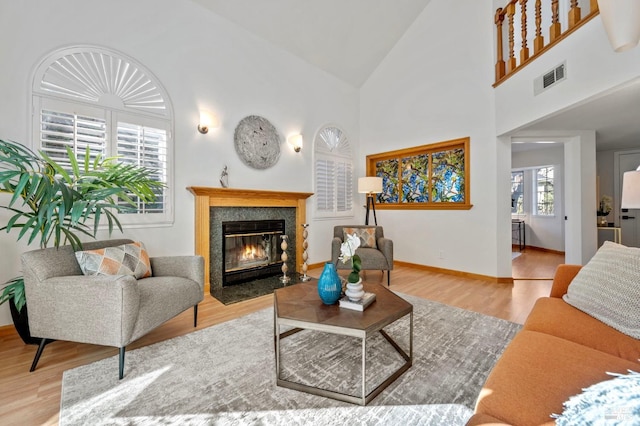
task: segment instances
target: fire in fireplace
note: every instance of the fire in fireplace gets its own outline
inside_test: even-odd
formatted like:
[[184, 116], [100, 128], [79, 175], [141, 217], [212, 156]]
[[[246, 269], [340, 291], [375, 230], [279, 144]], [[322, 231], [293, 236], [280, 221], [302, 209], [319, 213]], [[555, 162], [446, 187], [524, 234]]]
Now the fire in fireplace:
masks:
[[223, 247], [222, 278], [223, 287], [275, 275], [281, 272], [282, 263], [281, 259], [280, 236], [284, 234], [285, 220], [252, 220], [250, 221], [238, 221], [222, 222]]

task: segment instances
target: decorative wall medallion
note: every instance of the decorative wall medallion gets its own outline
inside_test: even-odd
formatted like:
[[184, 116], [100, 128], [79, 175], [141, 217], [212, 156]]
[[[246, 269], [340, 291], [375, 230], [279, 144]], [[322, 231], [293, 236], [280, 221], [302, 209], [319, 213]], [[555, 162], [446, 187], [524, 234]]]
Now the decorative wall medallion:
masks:
[[270, 167], [277, 163], [280, 155], [280, 138], [276, 129], [269, 121], [262, 117], [258, 116], [247, 116], [240, 121], [235, 130], [234, 139], [235, 148], [237, 153], [244, 163], [250, 167], [257, 169], [265, 169]]

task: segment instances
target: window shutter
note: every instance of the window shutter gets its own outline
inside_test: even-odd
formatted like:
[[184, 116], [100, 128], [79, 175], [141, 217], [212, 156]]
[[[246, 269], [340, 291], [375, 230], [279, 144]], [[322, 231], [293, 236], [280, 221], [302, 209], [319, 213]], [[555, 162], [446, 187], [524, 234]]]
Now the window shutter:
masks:
[[353, 214], [353, 162], [351, 150], [347, 137], [340, 129], [334, 126], [326, 126], [319, 131], [314, 141], [315, 163], [315, 190], [316, 214], [321, 217], [331, 217], [348, 216]]
[[[167, 164], [167, 133], [165, 130], [128, 123], [118, 122], [117, 129], [117, 154], [122, 162], [139, 166], [145, 167], [153, 172], [151, 176], [154, 180], [167, 184], [167, 178], [166, 174]], [[164, 213], [165, 196], [163, 187], [156, 189], [156, 199], [154, 203], [138, 203], [138, 209], [137, 213]]]
[[316, 208], [318, 212], [329, 213], [333, 212], [334, 189], [334, 184], [335, 180], [334, 173], [334, 162], [326, 159], [317, 159], [315, 169], [316, 177]]
[[336, 208], [337, 212], [346, 212], [351, 211], [352, 207], [353, 177], [352, 179], [353, 173], [351, 163], [347, 162], [337, 162], [336, 165]]
[[41, 114], [40, 149], [65, 168], [70, 169], [70, 162], [65, 148], [70, 148], [80, 161], [84, 161], [85, 153], [88, 146], [90, 151], [90, 159], [94, 159], [98, 155], [105, 155], [107, 134], [106, 127], [106, 120], [99, 118], [76, 114], [42, 109]]

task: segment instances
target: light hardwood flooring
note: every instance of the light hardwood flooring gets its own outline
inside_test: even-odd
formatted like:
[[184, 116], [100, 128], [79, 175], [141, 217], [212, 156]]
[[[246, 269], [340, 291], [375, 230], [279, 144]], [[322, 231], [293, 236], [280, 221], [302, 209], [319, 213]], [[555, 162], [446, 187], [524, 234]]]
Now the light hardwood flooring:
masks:
[[[117, 354], [116, 348], [66, 342], [56, 342], [46, 347], [35, 372], [28, 372], [37, 347], [24, 345], [11, 325], [0, 328], [0, 425], [57, 425], [63, 371]], [[396, 268], [392, 273], [392, 290], [432, 300], [523, 324], [537, 297], [548, 296], [554, 269], [565, 258], [560, 255], [530, 250], [526, 251], [513, 261], [513, 275], [516, 279], [513, 284], [502, 284], [424, 271], [406, 267]], [[273, 305], [273, 295], [225, 306], [207, 294], [199, 309], [198, 330], [236, 318]], [[127, 347], [130, 350], [192, 332], [192, 310], [188, 310]], [[379, 272], [368, 271], [364, 277], [365, 281], [386, 284], [386, 278]], [[322, 269], [310, 270], [310, 276], [318, 277]]]

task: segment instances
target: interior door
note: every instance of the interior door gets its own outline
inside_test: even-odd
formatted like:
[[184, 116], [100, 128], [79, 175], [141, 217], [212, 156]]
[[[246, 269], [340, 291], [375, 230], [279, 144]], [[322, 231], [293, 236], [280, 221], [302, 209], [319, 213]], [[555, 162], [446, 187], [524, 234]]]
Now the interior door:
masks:
[[[620, 222], [622, 242], [623, 245], [633, 247], [640, 247], [640, 209], [624, 209], [620, 211]], [[640, 164], [640, 152], [624, 153], [619, 155], [619, 172], [618, 179], [620, 191], [621, 192], [623, 176], [624, 172], [629, 171], [636, 170]], [[621, 199], [621, 193], [617, 196], [619, 204]]]

